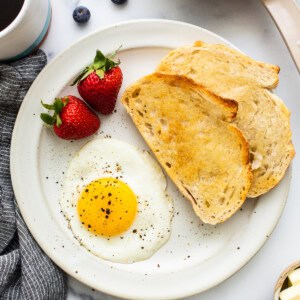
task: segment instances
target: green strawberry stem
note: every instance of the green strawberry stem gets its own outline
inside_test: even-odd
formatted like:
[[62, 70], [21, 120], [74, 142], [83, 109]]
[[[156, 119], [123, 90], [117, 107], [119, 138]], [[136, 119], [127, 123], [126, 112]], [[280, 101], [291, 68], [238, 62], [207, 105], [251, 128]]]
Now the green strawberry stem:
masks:
[[106, 56], [99, 50], [96, 51], [96, 55], [94, 59], [93, 63], [86, 67], [75, 79], [72, 83], [71, 86], [73, 86], [83, 80], [92, 73], [96, 71], [96, 73], [100, 79], [103, 79], [106, 72], [120, 64], [119, 60], [116, 62], [113, 60], [120, 49], [121, 45], [116, 51]]
[[41, 113], [40, 116], [43, 122], [47, 124], [48, 125], [54, 125], [55, 121], [55, 120], [52, 115], [51, 117], [50, 115], [45, 113]]
[[59, 115], [64, 107], [66, 106], [68, 102], [68, 98], [56, 98], [53, 104], [45, 104], [41, 99], [41, 103], [43, 107], [51, 111], [54, 111], [54, 114], [52, 115], [44, 113], [41, 113], [40, 116], [41, 120], [48, 125], [52, 125], [56, 124], [57, 128], [58, 127], [62, 124], [62, 121]]

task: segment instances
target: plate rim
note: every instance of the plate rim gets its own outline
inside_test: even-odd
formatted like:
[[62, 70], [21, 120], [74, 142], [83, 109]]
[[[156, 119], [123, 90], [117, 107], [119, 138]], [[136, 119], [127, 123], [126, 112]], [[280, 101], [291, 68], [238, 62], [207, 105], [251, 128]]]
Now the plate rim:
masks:
[[[95, 286], [91, 285], [88, 280], [68, 269], [69, 268], [60, 261], [44, 243], [43, 238], [38, 236], [35, 229], [36, 224], [27, 216], [25, 205], [21, 200], [22, 197], [18, 188], [18, 183], [16, 178], [17, 168], [14, 158], [17, 154], [17, 139], [18, 129], [20, 126], [20, 117], [23, 112], [28, 94], [35, 86], [33, 83], [26, 95], [19, 110], [15, 123], [11, 140], [10, 157], [10, 168], [13, 190], [23, 218], [29, 230], [37, 243], [52, 261], [69, 275], [89, 286], [95, 289]], [[158, 23], [178, 26], [182, 26], [188, 28], [200, 30], [223, 41], [224, 43], [236, 49], [237, 49], [234, 45], [224, 38], [213, 32], [199, 26], [179, 21], [163, 19], [136, 19], [123, 22], [114, 23], [114, 24], [100, 28], [78, 39], [65, 49], [58, 54], [54, 59], [50, 61], [40, 73], [35, 80], [42, 76], [47, 72], [49, 67], [57, 61], [61, 59], [65, 52], [85, 40], [104, 31], [123, 26], [127, 26], [133, 24], [139, 25], [145, 23]], [[192, 290], [182, 292], [175, 296], [171, 294], [172, 298], [168, 297], [154, 298], [157, 299], [176, 299], [194, 295], [205, 291], [213, 287], [218, 285], [232, 276], [248, 263], [258, 252], [263, 246], [268, 239], [264, 239], [259, 242], [259, 244], [252, 253], [248, 253], [247, 257], [233, 268], [220, 279], [208, 285], [205, 289], [196, 287]], [[284, 199], [280, 211], [276, 217], [276, 221], [270, 227], [269, 234], [272, 233], [279, 221], [282, 214], [289, 194], [292, 172], [290, 167], [286, 174], [288, 182], [288, 186], [284, 193]], [[132, 294], [123, 292], [121, 293], [114, 291], [112, 294], [112, 290], [101, 286], [101, 289], [96, 287], [96, 290], [116, 296], [128, 299], [132, 299]], [[133, 299], [150, 299], [151, 298], [146, 298], [142, 295]]]

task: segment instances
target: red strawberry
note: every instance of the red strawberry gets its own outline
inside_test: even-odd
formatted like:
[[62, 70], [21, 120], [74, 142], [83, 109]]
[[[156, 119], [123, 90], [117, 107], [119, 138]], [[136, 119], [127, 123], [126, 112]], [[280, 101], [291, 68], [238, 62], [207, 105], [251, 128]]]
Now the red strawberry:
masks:
[[120, 62], [115, 62], [112, 60], [116, 53], [113, 54], [106, 57], [101, 53], [98, 49], [93, 63], [84, 69], [81, 73], [75, 80], [72, 85], [78, 84], [77, 87], [79, 93], [86, 102], [93, 108], [97, 111], [105, 115], [112, 113], [115, 107], [117, 96], [121, 87], [123, 78], [122, 71], [118, 66]]
[[74, 96], [69, 95], [63, 98], [56, 98], [52, 105], [42, 103], [43, 107], [49, 110], [54, 110], [53, 116], [43, 113], [40, 116], [45, 123], [49, 125], [53, 125], [54, 133], [59, 137], [66, 140], [75, 140], [84, 138], [89, 136], [95, 133], [99, 129], [100, 125], [100, 121], [97, 115], [93, 112], [90, 109], [82, 100]]

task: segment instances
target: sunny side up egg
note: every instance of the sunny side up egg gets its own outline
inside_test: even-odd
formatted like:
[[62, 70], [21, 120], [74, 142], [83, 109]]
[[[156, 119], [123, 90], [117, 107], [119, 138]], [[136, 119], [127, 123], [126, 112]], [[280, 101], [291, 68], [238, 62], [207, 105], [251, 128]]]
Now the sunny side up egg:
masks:
[[166, 179], [158, 163], [146, 152], [140, 150], [133, 146], [115, 139], [96, 139], [86, 144], [76, 155], [72, 160], [69, 166], [62, 189], [60, 200], [62, 211], [68, 221], [73, 234], [83, 247], [98, 257], [114, 262], [125, 263], [131, 263], [147, 259], [151, 256], [169, 239], [171, 231], [171, 223], [173, 215], [173, 203], [166, 193]]

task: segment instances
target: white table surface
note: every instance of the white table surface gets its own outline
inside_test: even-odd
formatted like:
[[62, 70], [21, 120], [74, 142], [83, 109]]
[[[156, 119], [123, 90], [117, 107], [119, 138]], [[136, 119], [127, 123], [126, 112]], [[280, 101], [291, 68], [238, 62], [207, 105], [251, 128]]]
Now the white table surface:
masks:
[[[85, 34], [112, 23], [139, 18], [158, 18], [178, 20], [195, 24], [219, 34], [230, 41], [243, 51], [256, 59], [279, 65], [281, 69], [279, 86], [276, 92], [286, 103], [292, 113], [291, 122], [293, 133], [293, 139], [296, 150], [300, 156], [300, 78], [284, 43], [272, 20], [262, 5], [259, 0], [128, 0], [127, 4], [120, 6], [116, 6], [109, 0], [51, 0], [53, 13], [51, 25], [47, 38], [41, 48], [46, 52], [49, 61], [59, 53]], [[278, 224], [270, 238], [261, 250], [248, 264], [232, 277], [218, 286], [204, 293], [188, 298], [190, 300], [213, 300], [217, 299], [228, 300], [263, 300], [272, 299], [274, 286], [280, 273], [286, 266], [300, 258], [300, 182], [296, 182], [300, 177], [300, 157], [296, 156], [293, 163], [293, 178], [289, 198], [283, 214]], [[116, 298], [96, 292], [80, 283], [73, 278], [69, 278], [69, 287], [68, 300], [83, 299], [116, 299]], [[72, 20], [72, 12], [77, 5], [83, 5], [89, 8], [92, 15], [90, 21], [83, 26], [79, 26]]]

